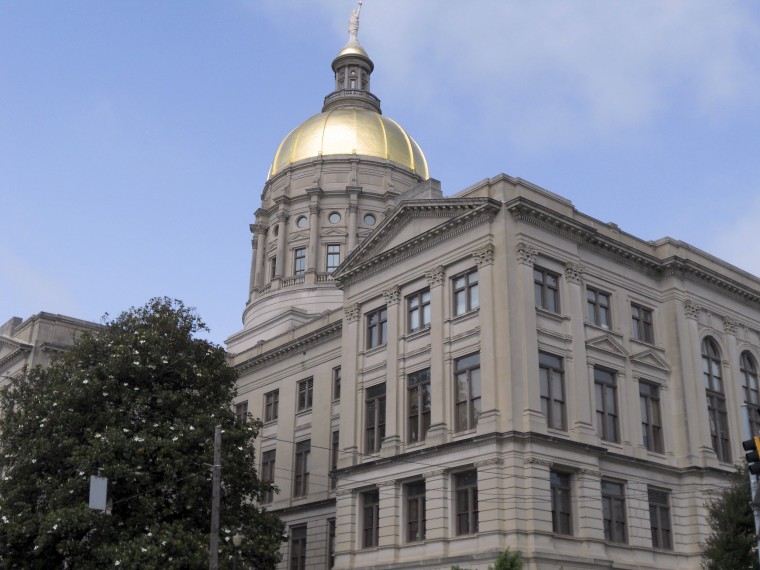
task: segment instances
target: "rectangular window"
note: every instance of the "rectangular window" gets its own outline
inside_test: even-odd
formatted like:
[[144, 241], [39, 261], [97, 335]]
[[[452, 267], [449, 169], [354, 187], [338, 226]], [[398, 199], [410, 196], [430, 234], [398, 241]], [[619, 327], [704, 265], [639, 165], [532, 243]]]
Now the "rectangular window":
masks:
[[330, 488], [334, 489], [336, 485], [336, 477], [334, 473], [337, 469], [338, 465], [339, 453], [339, 431], [337, 430], [332, 432], [331, 440], [330, 455], [331, 476], [330, 477]]
[[571, 488], [570, 474], [551, 471], [550, 476], [552, 518], [553, 532], [558, 534], [571, 535], [572, 531]]
[[[275, 479], [276, 454], [276, 450], [270, 450], [262, 453], [261, 478], [261, 482], [266, 483], [273, 484]], [[261, 504], [271, 504], [273, 500], [273, 491], [271, 488], [261, 492]]]
[[296, 248], [294, 251], [294, 267], [293, 274], [296, 276], [304, 275], [306, 268], [306, 248]]
[[454, 474], [455, 500], [456, 534], [461, 535], [473, 534], [478, 532], [478, 503], [477, 472], [473, 470], [467, 472]]
[[274, 390], [265, 394], [265, 400], [264, 421], [267, 422], [278, 420], [279, 394], [279, 390]]
[[481, 411], [481, 397], [480, 366], [479, 353], [455, 360], [455, 428], [457, 432], [475, 428]]
[[327, 563], [328, 570], [334, 568], [335, 562], [336, 531], [336, 519], [332, 518], [328, 520], [328, 530], [327, 553]]
[[546, 418], [548, 427], [562, 430], [566, 429], [566, 418], [564, 390], [563, 358], [543, 352], [539, 352], [539, 364], [541, 407], [542, 412]]
[[477, 309], [479, 305], [478, 271], [479, 270], [475, 269], [452, 278], [453, 293], [453, 306], [455, 316]]
[[332, 380], [332, 398], [334, 402], [340, 400], [341, 390], [341, 367], [339, 366], [334, 368], [333, 367]]
[[596, 425], [597, 435], [603, 440], [613, 442], [619, 442], [618, 425], [618, 413], [616, 391], [616, 379], [614, 373], [600, 368], [594, 368], [594, 377], [596, 400]]
[[430, 308], [431, 296], [430, 289], [425, 289], [414, 294], [407, 298], [407, 308], [408, 332], [413, 332], [430, 326]]
[[367, 348], [372, 348], [387, 343], [387, 307], [384, 306], [368, 313], [366, 317], [367, 325]]
[[407, 534], [406, 538], [407, 542], [413, 542], [425, 540], [426, 525], [425, 508], [425, 483], [422, 481], [405, 485], [406, 503]]
[[290, 527], [290, 561], [289, 570], [306, 570], [306, 554], [307, 526], [304, 525]]
[[649, 309], [633, 303], [631, 303], [631, 332], [632, 338], [649, 343], [653, 343], [653, 311]]
[[560, 313], [559, 294], [559, 275], [538, 267], [534, 267], [534, 282], [535, 306], [556, 313]]
[[276, 256], [274, 256], [270, 258], [270, 280], [273, 280], [276, 276], [277, 259]]
[[295, 455], [294, 488], [293, 493], [293, 497], [305, 497], [308, 493], [308, 485], [310, 466], [310, 440], [296, 442]]
[[313, 378], [308, 378], [298, 382], [297, 391], [298, 396], [297, 403], [297, 411], [304, 411], [312, 408], [313, 392]]
[[375, 453], [379, 451], [383, 440], [385, 436], [385, 422], [386, 388], [385, 383], [372, 386], [366, 389], [365, 398], [365, 451], [368, 453]]
[[335, 271], [340, 264], [340, 244], [327, 244], [326, 259], [326, 272], [331, 273]]
[[609, 329], [611, 321], [610, 316], [610, 294], [589, 287], [587, 290], [587, 304], [588, 322], [602, 328]]
[[420, 442], [425, 440], [426, 433], [430, 426], [431, 416], [431, 393], [430, 370], [426, 369], [408, 375], [408, 443], [413, 443]]
[[653, 548], [673, 549], [670, 517], [669, 498], [669, 494], [667, 491], [656, 489], [649, 487], [648, 492], [651, 532]]
[[623, 543], [627, 542], [627, 531], [625, 511], [625, 498], [623, 484], [603, 480], [601, 483], [603, 511], [604, 532], [605, 540], [612, 542], [616, 542]]
[[659, 386], [646, 382], [639, 382], [640, 394], [640, 405], [643, 439], [643, 443], [647, 450], [659, 453], [663, 453], [662, 423], [661, 418], [660, 407]]
[[235, 415], [238, 420], [242, 423], [246, 423], [248, 420], [248, 403], [249, 402], [246, 401], [235, 404]]
[[379, 491], [369, 491], [362, 494], [362, 548], [369, 548], [378, 546], [379, 530]]

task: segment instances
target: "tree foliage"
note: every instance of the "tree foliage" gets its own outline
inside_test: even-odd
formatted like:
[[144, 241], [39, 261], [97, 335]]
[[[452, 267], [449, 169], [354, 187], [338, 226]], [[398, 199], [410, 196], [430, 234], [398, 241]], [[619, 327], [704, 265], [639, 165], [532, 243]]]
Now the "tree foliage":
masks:
[[511, 552], [509, 546], [507, 549], [501, 552], [492, 566], [489, 566], [489, 570], [522, 570], [523, 566], [520, 553], [519, 551]]
[[730, 486], [721, 491], [719, 495], [708, 503], [708, 522], [713, 531], [702, 546], [702, 566], [707, 570], [760, 570], [756, 548], [755, 530], [751, 502], [751, 494], [747, 469], [740, 467], [734, 475]]
[[[253, 443], [260, 427], [256, 422], [241, 423], [231, 410], [237, 373], [226, 364], [224, 349], [194, 336], [206, 327], [193, 311], [177, 301], [161, 298], [122, 314], [95, 333], [83, 333], [71, 351], [47, 368], [33, 368], [2, 389], [0, 417], [0, 565], [4, 568], [52, 569], [57, 568], [207, 568], [214, 426], [222, 425], [222, 460], [220, 566], [229, 567], [233, 551], [231, 536], [238, 532], [244, 537], [240, 560], [258, 569], [275, 568], [284, 527], [276, 517], [258, 508], [253, 502], [267, 486], [256, 478]], [[99, 473], [109, 481], [110, 514], [88, 509], [89, 477]]]

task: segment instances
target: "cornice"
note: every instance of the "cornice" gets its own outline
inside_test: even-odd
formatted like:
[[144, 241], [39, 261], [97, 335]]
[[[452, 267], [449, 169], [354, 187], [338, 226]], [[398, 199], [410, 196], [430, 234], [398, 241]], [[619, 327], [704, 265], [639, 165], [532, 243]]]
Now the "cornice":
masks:
[[13, 351], [1, 359], [0, 360], [0, 367], [3, 367], [11, 363], [31, 351], [31, 347], [25, 346], [19, 346]]
[[342, 320], [339, 320], [314, 331], [261, 354], [250, 358], [234, 366], [235, 369], [241, 372], [267, 365], [276, 360], [287, 357], [291, 353], [298, 350], [302, 350], [306, 347], [318, 344], [340, 334], [342, 329]]

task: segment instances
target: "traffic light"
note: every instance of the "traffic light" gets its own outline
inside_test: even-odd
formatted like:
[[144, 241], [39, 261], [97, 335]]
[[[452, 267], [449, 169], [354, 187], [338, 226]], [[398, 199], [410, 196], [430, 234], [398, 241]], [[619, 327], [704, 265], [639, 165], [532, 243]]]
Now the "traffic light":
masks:
[[742, 444], [745, 451], [745, 456], [750, 474], [755, 475], [760, 474], [760, 437], [756, 436], [752, 439], [746, 440]]

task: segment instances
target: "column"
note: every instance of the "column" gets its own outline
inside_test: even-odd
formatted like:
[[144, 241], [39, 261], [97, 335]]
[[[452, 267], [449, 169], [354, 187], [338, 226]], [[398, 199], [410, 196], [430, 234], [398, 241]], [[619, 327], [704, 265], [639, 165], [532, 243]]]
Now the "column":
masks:
[[286, 231], [287, 233], [286, 222], [288, 217], [286, 213], [282, 211], [277, 213], [277, 225], [278, 229], [277, 244], [277, 253], [275, 273], [275, 278], [283, 279], [284, 275], [285, 259]]
[[253, 224], [249, 227], [253, 235], [251, 242], [251, 262], [249, 280], [249, 297], [253, 293], [255, 286], [256, 281], [257, 257], [257, 241], [258, 237], [256, 233], [254, 225]]
[[386, 433], [382, 444], [381, 455], [385, 457], [396, 455], [400, 451], [402, 427], [404, 418], [402, 394], [399, 394], [398, 365], [399, 324], [404, 320], [399, 318], [400, 302], [400, 290], [397, 285], [383, 292], [387, 308], [386, 381]]
[[[727, 410], [739, 410], [744, 402], [744, 394], [740, 372], [740, 356], [736, 336], [738, 323], [728, 317], [723, 317], [723, 333], [722, 337], [726, 352], [723, 358], [729, 365], [723, 364], [721, 371], [723, 375]], [[736, 443], [744, 440], [745, 422], [743, 414], [728, 413], [729, 433], [733, 450], [738, 447]]]
[[[525, 457], [523, 478], [515, 478], [516, 484], [513, 491], [508, 491], [509, 495], [506, 501], [507, 505], [512, 504], [516, 505], [515, 512], [517, 528], [527, 532], [552, 533], [551, 495], [550, 474], [552, 463], [545, 459], [533, 456]], [[571, 506], [581, 502], [574, 496], [571, 500]], [[521, 497], [524, 497], [524, 509], [518, 508], [522, 501]], [[507, 530], [512, 531], [512, 526], [508, 523]]]
[[[358, 198], [362, 191], [362, 188], [357, 186], [348, 186], [347, 191], [349, 196], [348, 213], [348, 253], [354, 250], [357, 244], [358, 238], [357, 234], [358, 222], [357, 218], [358, 212]], [[355, 165], [354, 167], [354, 177], [355, 175]]]
[[497, 377], [495, 346], [495, 334], [496, 328], [494, 311], [495, 305], [493, 279], [494, 247], [491, 243], [470, 252], [478, 264], [478, 281], [480, 308], [479, 314], [481, 329], [481, 349], [480, 353], [482, 409], [477, 428], [478, 433], [490, 433], [499, 431], [498, 387], [499, 381]]
[[262, 223], [255, 224], [256, 238], [256, 265], [254, 273], [254, 287], [260, 289], [265, 282], [266, 278], [265, 272], [266, 250], [267, 235], [268, 227]]
[[430, 555], [443, 555], [445, 542], [449, 535], [449, 502], [450, 490], [448, 473], [442, 469], [424, 473], [425, 483], [426, 511], [426, 547]]
[[[379, 497], [379, 535], [378, 546], [382, 548], [397, 545], [401, 520], [400, 514], [401, 508], [401, 500], [400, 485], [395, 479], [378, 483]], [[381, 551], [376, 562], [384, 562], [388, 563], [393, 562], [394, 554], [394, 550], [385, 548]]]
[[321, 209], [318, 203], [314, 202], [309, 207], [310, 214], [309, 218], [310, 222], [310, 226], [309, 249], [307, 263], [307, 273], [316, 273], [318, 269], [319, 236], [320, 228], [320, 215]]
[[448, 407], [451, 392], [449, 379], [444, 376], [444, 349], [443, 345], [444, 333], [444, 307], [446, 307], [445, 290], [445, 272], [443, 266], [439, 266], [425, 273], [431, 292], [431, 317], [430, 334], [431, 356], [430, 362], [431, 374], [431, 425], [426, 436], [426, 441], [431, 445], [438, 445], [446, 442], [449, 438], [448, 430], [445, 421], [445, 411]]
[[601, 493], [601, 482], [602, 474], [598, 471], [587, 469], [582, 469], [576, 473], [571, 503], [577, 510], [577, 528], [574, 534], [580, 538], [587, 538], [599, 540], [604, 540], [604, 532]]
[[336, 491], [336, 543], [335, 545], [336, 555], [334, 570], [346, 570], [354, 567], [354, 563], [352, 551], [355, 550], [358, 538], [355, 533], [356, 529], [355, 521], [357, 520], [358, 496], [350, 489], [340, 489]]
[[[505, 509], [505, 505], [513, 504], [510, 497], [505, 497], [501, 482], [505, 479], [501, 458], [495, 457], [479, 461], [474, 464], [477, 470], [478, 514], [479, 532], [483, 534], [492, 533], [497, 533], [502, 530], [501, 514]], [[523, 509], [515, 508], [506, 508], [516, 513]], [[498, 542], [492, 546], [498, 548]], [[519, 480], [515, 477], [513, 481]]]
[[364, 403], [358, 399], [359, 392], [357, 388], [357, 349], [359, 341], [359, 327], [360, 307], [358, 302], [344, 307], [344, 314], [342, 342], [341, 399], [339, 404], [341, 424], [339, 444], [341, 452], [338, 459], [338, 468], [352, 466], [358, 462], [358, 453], [361, 448], [361, 441], [363, 430], [359, 424], [360, 418], [359, 410]]

